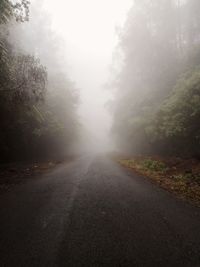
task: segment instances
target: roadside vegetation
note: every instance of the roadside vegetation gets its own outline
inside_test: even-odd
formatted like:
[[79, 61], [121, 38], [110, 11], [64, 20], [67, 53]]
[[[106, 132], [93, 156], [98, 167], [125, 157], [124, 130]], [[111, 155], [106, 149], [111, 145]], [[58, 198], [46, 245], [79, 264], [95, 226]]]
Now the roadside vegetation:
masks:
[[170, 192], [174, 192], [177, 196], [182, 198], [187, 199], [200, 206], [200, 162], [197, 160], [184, 160], [180, 158], [152, 158], [137, 157], [130, 159], [122, 159], [118, 162], [123, 166], [124, 166], [133, 170], [139, 174], [148, 177], [153, 181], [157, 183], [162, 187]]
[[[61, 56], [62, 50], [59, 45], [60, 40], [51, 32], [51, 26], [49, 21], [42, 12], [42, 6], [38, 7], [36, 2], [32, 4], [26, 0], [18, 0], [15, 5], [11, 0], [1, 0], [0, 3], [0, 122], [0, 162], [51, 160], [63, 159], [72, 153], [73, 149], [73, 145], [77, 142], [78, 136], [78, 118], [76, 112], [78, 97], [75, 86], [68, 76], [64, 68], [64, 56]], [[32, 12], [36, 12], [37, 21], [33, 21], [31, 16]], [[31, 23], [32, 28], [28, 28]]]
[[112, 104], [112, 108], [114, 116], [113, 132], [117, 144], [121, 151], [125, 151], [131, 154], [149, 156], [153, 155], [194, 158], [200, 158], [200, 62], [200, 4], [199, 0], [193, 0], [179, 1], [175, 0], [165, 1], [166, 0], [152, 1], [145, 0], [143, 1], [134, 1], [133, 7], [130, 11], [126, 22], [119, 35], [120, 41], [119, 51], [122, 68], [117, 72], [113, 82], [114, 92], [114, 100]]
[[[122, 65], [121, 70], [117, 69], [112, 86], [115, 93], [112, 108], [114, 120], [112, 131], [120, 151], [137, 158], [136, 160], [123, 160], [121, 163], [151, 177], [167, 188], [190, 198], [199, 200], [199, 184], [200, 170], [199, 166], [200, 152], [200, 37], [200, 0], [187, 0], [183, 1], [173, 0], [167, 1], [163, 0], [155, 1], [135, 1], [124, 26], [119, 33], [120, 45], [118, 50], [119, 60]], [[177, 165], [177, 158], [185, 164]], [[152, 160], [156, 154], [160, 160]], [[196, 161], [195, 165], [190, 166], [191, 161]]]
[[10, 191], [14, 186], [25, 183], [26, 182], [31, 179], [34, 179], [38, 177], [41, 177], [41, 175], [45, 175], [49, 171], [53, 169], [60, 164], [62, 163], [60, 162], [50, 162], [45, 161], [45, 162], [24, 163], [24, 162], [18, 163], [20, 162], [12, 163], [5, 163], [0, 165], [0, 194], [3, 193]]

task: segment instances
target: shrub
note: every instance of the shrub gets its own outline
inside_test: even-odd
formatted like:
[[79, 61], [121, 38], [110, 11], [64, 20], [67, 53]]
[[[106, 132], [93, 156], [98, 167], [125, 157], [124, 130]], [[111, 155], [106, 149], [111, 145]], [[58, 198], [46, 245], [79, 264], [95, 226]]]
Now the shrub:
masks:
[[153, 160], [151, 159], [146, 159], [148, 160], [144, 160], [142, 164], [145, 169], [157, 172], [165, 172], [167, 169], [166, 165], [162, 162]]

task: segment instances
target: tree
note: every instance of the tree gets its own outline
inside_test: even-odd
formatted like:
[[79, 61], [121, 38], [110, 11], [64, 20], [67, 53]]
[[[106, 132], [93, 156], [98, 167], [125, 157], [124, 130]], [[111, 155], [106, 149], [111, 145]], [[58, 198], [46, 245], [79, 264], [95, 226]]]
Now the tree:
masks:
[[39, 60], [34, 58], [33, 56], [25, 55], [18, 55], [12, 57], [11, 61], [11, 65], [9, 69], [10, 71], [10, 81], [11, 81], [9, 85], [5, 85], [3, 90], [0, 91], [4, 92], [9, 93], [12, 98], [15, 98], [15, 101], [27, 103], [28, 104], [40, 101], [44, 98], [45, 88], [46, 90], [47, 74], [46, 69], [41, 65]]
[[[185, 1], [173, 0], [157, 0], [155, 1], [143, 0], [141, 1], [135, 1], [133, 7], [130, 12], [126, 23], [120, 35], [121, 45], [121, 49], [124, 59], [121, 71], [118, 75], [117, 94], [113, 103], [114, 115], [114, 120], [113, 131], [116, 137], [117, 142], [128, 148], [133, 153], [181, 153], [185, 155], [185, 150], [188, 150], [190, 155], [199, 149], [198, 140], [198, 133], [199, 131], [197, 119], [198, 115], [198, 95], [196, 92], [199, 81], [197, 70], [200, 64], [200, 51], [199, 47], [200, 37], [200, 28], [199, 17], [200, 5], [198, 0]], [[184, 75], [184, 84], [180, 84], [179, 78]], [[197, 112], [197, 117], [192, 115]]]
[[0, 69], [1, 79], [0, 84], [4, 79], [3, 83], [6, 84], [8, 79], [4, 77], [8, 77], [9, 73], [9, 66], [8, 68], [9, 61], [8, 56], [11, 51], [11, 46], [7, 40], [8, 30], [6, 26], [9, 21], [14, 18], [18, 21], [23, 22], [28, 20], [29, 16], [29, 6], [30, 2], [27, 0], [21, 0], [21, 1], [14, 4], [9, 0], [0, 0], [0, 26], [1, 30], [0, 35]]
[[187, 73], [178, 81], [176, 86], [170, 96], [165, 101], [161, 106], [153, 121], [151, 121], [151, 130], [150, 135], [154, 142], [154, 147], [157, 142], [161, 144], [163, 149], [162, 153], [169, 153], [184, 156], [200, 156], [200, 129], [199, 125], [200, 107], [200, 69], [196, 67], [196, 69]]
[[1, 0], [0, 3], [0, 25], [3, 24], [7, 23], [12, 17], [13, 15], [13, 7], [10, 1], [8, 0]]
[[[63, 70], [66, 65], [60, 52], [57, 40], [50, 29], [49, 24], [44, 18], [44, 14], [40, 14], [37, 21], [22, 24], [16, 22], [24, 22], [28, 20], [29, 12], [29, 1], [22, 0], [14, 5], [9, 1], [4, 1], [4, 9], [1, 10], [2, 24], [0, 25], [3, 34], [0, 36], [0, 40], [2, 44], [0, 51], [0, 117], [1, 124], [0, 137], [0, 159], [6, 161], [14, 160], [55, 159], [63, 158], [70, 153], [73, 145], [78, 140], [78, 123], [76, 111], [77, 101], [77, 96], [74, 84], [70, 80], [67, 75]], [[37, 46], [29, 42], [29, 26], [37, 32], [31, 39]], [[43, 42], [35, 41], [42, 35], [48, 35]], [[19, 38], [22, 43], [16, 43], [16, 34]], [[51, 47], [51, 55], [47, 51], [46, 47]], [[10, 19], [14, 22], [9, 26]], [[37, 58], [34, 56], [37, 51]]]

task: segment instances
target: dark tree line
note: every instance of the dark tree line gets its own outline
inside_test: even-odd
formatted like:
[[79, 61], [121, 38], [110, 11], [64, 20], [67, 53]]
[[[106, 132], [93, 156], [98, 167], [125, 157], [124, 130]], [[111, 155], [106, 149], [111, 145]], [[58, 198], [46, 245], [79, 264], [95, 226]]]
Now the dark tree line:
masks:
[[60, 159], [72, 152], [72, 146], [77, 140], [78, 125], [76, 111], [77, 97], [73, 83], [70, 81], [62, 71], [57, 69], [56, 73], [48, 72], [48, 70], [34, 54], [27, 54], [15, 48], [10, 40], [12, 39], [12, 29], [19, 23], [29, 23], [29, 15], [30, 3], [25, 0], [19, 1], [15, 4], [8, 0], [0, 0], [0, 161], [21, 160], [50, 159]]
[[157, 0], [153, 1], [149, 0], [135, 0], [132, 8], [129, 13], [126, 23], [120, 34], [120, 45], [123, 59], [122, 68], [117, 78], [117, 83], [115, 83], [116, 97], [113, 103], [114, 120], [113, 131], [118, 144], [121, 148], [130, 152], [138, 154], [158, 154], [165, 155], [200, 156], [200, 45], [200, 2], [197, 0]]

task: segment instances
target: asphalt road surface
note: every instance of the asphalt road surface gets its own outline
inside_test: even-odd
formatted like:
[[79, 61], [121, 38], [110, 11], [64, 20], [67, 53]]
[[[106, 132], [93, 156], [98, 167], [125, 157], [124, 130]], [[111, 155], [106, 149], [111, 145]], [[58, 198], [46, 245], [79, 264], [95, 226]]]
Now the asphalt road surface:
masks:
[[159, 188], [148, 180], [120, 167], [107, 157], [92, 157], [81, 158], [71, 163], [63, 165], [43, 176], [16, 187], [11, 191], [0, 196], [0, 267], [10, 266], [19, 267], [39, 266], [96, 267], [106, 266], [111, 267], [157, 266], [200, 267], [200, 210], [176, 198], [171, 194]]

